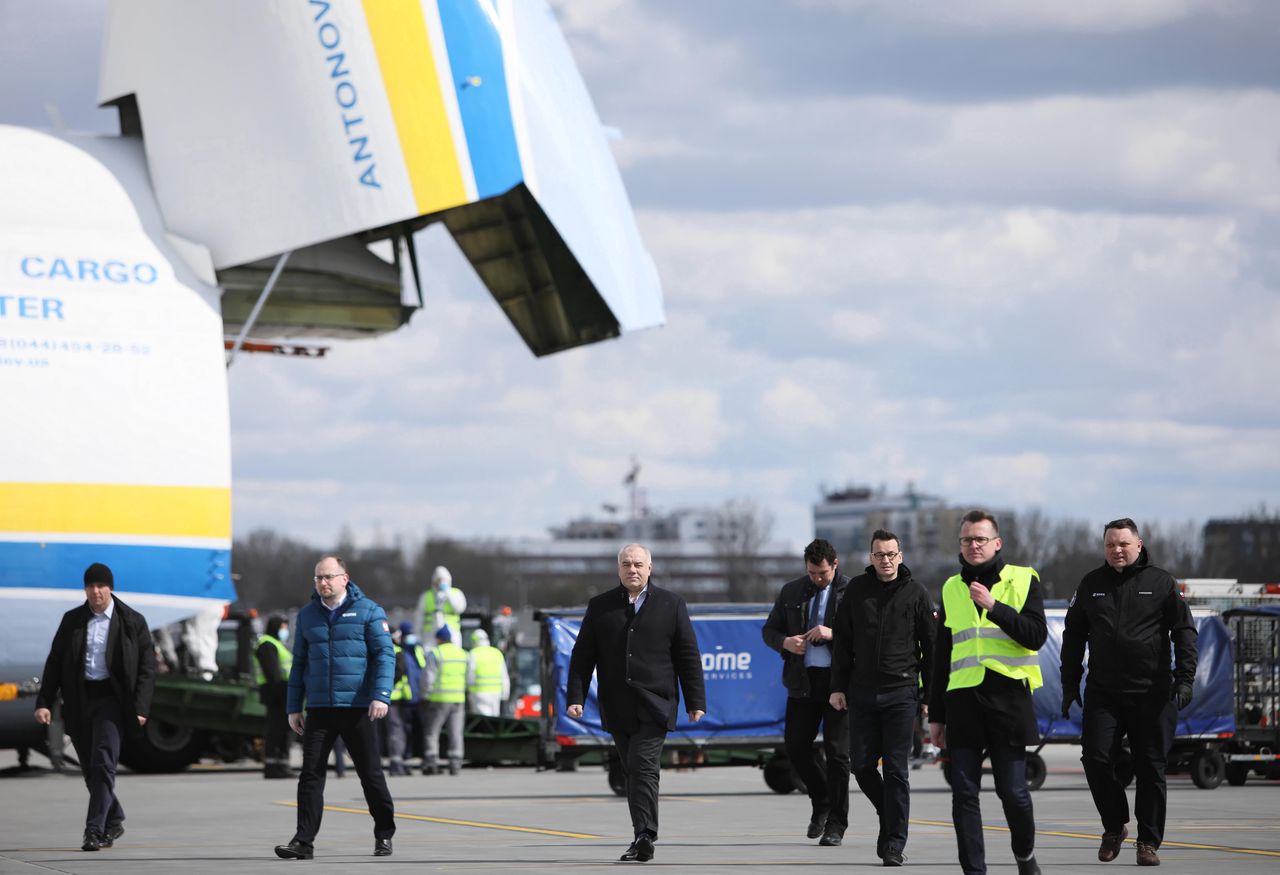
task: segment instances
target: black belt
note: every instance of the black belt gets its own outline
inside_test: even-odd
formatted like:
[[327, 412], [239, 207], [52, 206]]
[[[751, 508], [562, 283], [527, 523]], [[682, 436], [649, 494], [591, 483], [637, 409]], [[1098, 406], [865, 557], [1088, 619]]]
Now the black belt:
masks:
[[84, 682], [85, 691], [88, 696], [95, 697], [109, 696], [114, 694], [110, 678], [97, 680], [86, 679]]

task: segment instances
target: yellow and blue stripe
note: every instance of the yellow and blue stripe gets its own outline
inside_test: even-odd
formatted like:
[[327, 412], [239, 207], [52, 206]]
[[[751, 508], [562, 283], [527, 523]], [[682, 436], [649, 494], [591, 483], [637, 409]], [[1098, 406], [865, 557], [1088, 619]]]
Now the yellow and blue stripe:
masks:
[[96, 561], [111, 566], [119, 588], [137, 592], [231, 600], [236, 598], [230, 575], [230, 488], [221, 487], [157, 486], [110, 484], [0, 483], [0, 587], [81, 588], [84, 568]]
[[[484, 0], [454, 0], [437, 4], [447, 58], [437, 59], [430, 33], [431, 24], [418, 0], [364, 0], [365, 15], [419, 214], [426, 215], [467, 203], [472, 189], [480, 199], [503, 193], [523, 179], [510, 108], [502, 45], [491, 5]], [[460, 116], [462, 141], [455, 138], [454, 111]], [[441, 69], [450, 71], [451, 81], [441, 81]], [[447, 87], [457, 99], [446, 99]]]

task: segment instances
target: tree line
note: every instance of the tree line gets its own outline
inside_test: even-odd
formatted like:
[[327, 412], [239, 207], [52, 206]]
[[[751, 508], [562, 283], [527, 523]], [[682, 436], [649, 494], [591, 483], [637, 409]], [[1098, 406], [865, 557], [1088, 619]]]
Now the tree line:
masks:
[[[447, 536], [432, 535], [414, 544], [397, 538], [391, 545], [359, 547], [347, 530], [332, 551], [262, 528], [234, 541], [232, 561], [240, 605], [265, 612], [295, 608], [311, 596], [313, 563], [325, 551], [343, 556], [352, 578], [369, 596], [388, 608], [412, 608], [429, 583], [434, 567], [444, 564], [475, 609], [579, 604], [604, 582], [586, 574], [533, 582], [521, 579], [516, 558], [505, 553], [501, 540], [463, 542]], [[1010, 561], [1038, 569], [1046, 598], [1069, 598], [1084, 574], [1102, 564], [1102, 525], [1075, 518], [1055, 518], [1036, 508], [1002, 522], [1003, 552]], [[1203, 526], [1194, 522], [1143, 524], [1141, 534], [1153, 562], [1179, 578], [1215, 577], [1254, 582], [1280, 582], [1280, 557], [1272, 549], [1232, 550], [1217, 545], [1206, 551]], [[726, 582], [724, 601], [771, 601], [783, 581], [762, 572], [760, 559], [771, 539], [773, 520], [769, 512], [750, 500], [731, 500], [721, 508], [711, 541]], [[931, 565], [909, 552], [913, 573], [936, 595], [941, 583], [957, 569], [952, 560], [935, 559]], [[1280, 515], [1262, 509], [1246, 517], [1280, 538]], [[861, 565], [846, 561], [856, 574]], [[692, 601], [698, 594], [684, 593]]]

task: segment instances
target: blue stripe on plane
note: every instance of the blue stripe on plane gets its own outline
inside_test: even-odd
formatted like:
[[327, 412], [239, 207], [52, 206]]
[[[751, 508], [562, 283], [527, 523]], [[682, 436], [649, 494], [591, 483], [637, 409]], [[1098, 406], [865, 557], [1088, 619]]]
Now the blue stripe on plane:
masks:
[[492, 7], [494, 0], [447, 0], [438, 4], [463, 126], [479, 198], [486, 198], [505, 193], [524, 179], [512, 119], [503, 59], [501, 38], [484, 6]]
[[95, 562], [104, 563], [112, 569], [116, 589], [143, 593], [234, 600], [236, 595], [230, 574], [230, 551], [225, 549], [168, 547], [160, 546], [70, 543], [0, 542], [0, 588], [30, 587], [77, 590], [83, 589], [83, 575], [86, 568]]

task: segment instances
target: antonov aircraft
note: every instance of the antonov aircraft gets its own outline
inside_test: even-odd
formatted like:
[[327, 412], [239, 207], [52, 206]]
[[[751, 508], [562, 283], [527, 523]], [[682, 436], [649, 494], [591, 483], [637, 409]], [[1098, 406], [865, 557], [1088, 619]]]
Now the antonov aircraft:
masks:
[[[98, 100], [119, 110], [121, 136], [87, 136], [0, 125], [0, 389], [7, 417], [0, 435], [0, 683], [38, 677], [59, 617], [83, 600], [82, 570], [96, 560], [114, 568], [118, 593], [157, 626], [221, 609], [236, 596], [230, 579], [231, 495], [226, 340], [372, 336], [396, 330], [421, 306], [421, 275], [412, 235], [435, 222], [447, 229], [534, 355], [544, 355], [662, 323], [662, 293], [594, 108], [553, 16], [542, 0], [415, 0], [411, 2], [114, 0], [107, 18]], [[29, 700], [0, 702], [0, 746], [42, 746]]]

